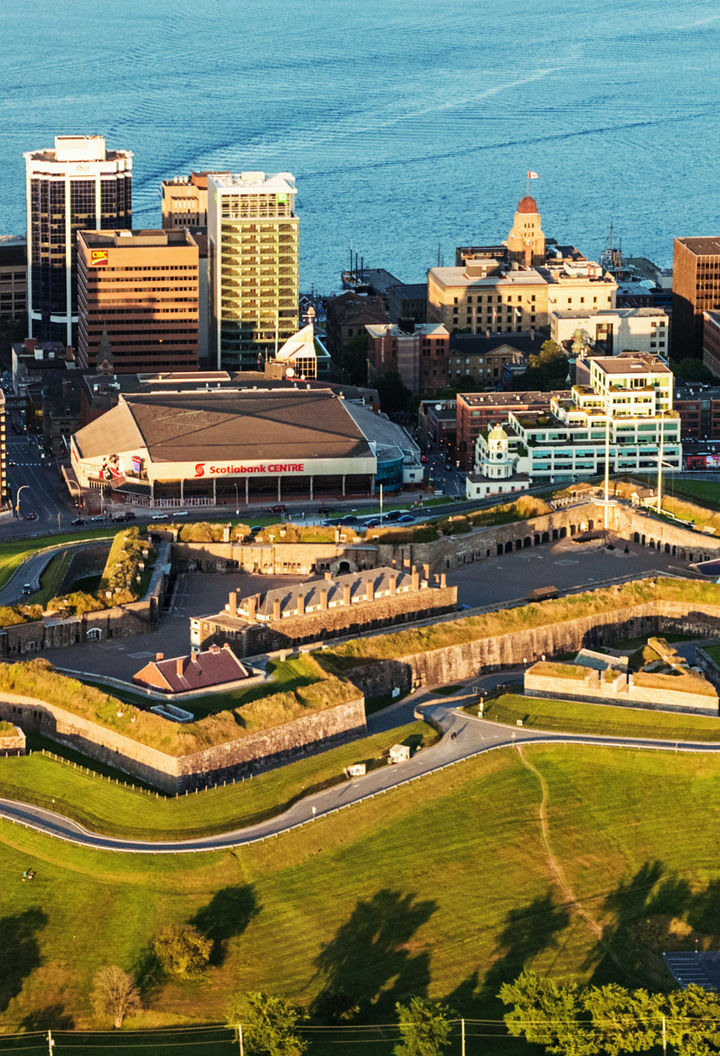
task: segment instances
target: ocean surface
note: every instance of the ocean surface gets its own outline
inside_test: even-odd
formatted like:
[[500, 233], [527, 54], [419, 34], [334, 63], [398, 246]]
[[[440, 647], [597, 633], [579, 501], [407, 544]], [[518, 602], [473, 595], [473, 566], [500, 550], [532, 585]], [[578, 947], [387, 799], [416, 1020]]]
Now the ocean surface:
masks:
[[204, 168], [290, 170], [297, 177], [301, 240], [301, 288], [331, 292], [354, 248], [368, 266], [384, 266], [405, 282], [421, 281], [437, 260], [454, 263], [454, 246], [505, 239], [529, 168], [541, 175], [530, 187], [539, 204], [545, 233], [596, 257], [607, 244], [611, 222], [626, 255], [650, 257], [665, 267], [672, 262], [672, 237], [719, 233], [720, 13], [716, 0], [525, 0], [271, 0], [0, 0], [0, 38], [4, 42], [0, 89], [0, 234], [25, 232], [24, 151], [48, 147], [57, 133], [104, 133], [110, 146], [134, 151], [134, 226], [160, 226], [160, 179]]

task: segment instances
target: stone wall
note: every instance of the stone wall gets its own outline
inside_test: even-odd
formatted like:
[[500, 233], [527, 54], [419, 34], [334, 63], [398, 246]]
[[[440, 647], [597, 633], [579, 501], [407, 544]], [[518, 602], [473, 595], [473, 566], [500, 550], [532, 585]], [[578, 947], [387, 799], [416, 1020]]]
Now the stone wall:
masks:
[[177, 542], [172, 545], [173, 561], [179, 570], [226, 571], [235, 570], [255, 574], [280, 575], [308, 575], [327, 570], [336, 573], [341, 570], [351, 572], [377, 566], [377, 547], [373, 545], [347, 543], [340, 532], [338, 542], [314, 543], [285, 543], [280, 540], [269, 543], [205, 543]]
[[5, 757], [23, 755], [26, 753], [26, 738], [24, 733], [19, 727], [14, 726], [12, 731], [4, 732], [0, 731], [0, 756]]
[[524, 692], [528, 696], [573, 700], [658, 710], [686, 712], [718, 716], [718, 697], [684, 690], [672, 688], [673, 676], [669, 675], [661, 676], [667, 681], [667, 688], [656, 686], [650, 687], [637, 684], [632, 673], [628, 675], [618, 672], [616, 677], [608, 681], [600, 670], [588, 669], [578, 678], [564, 678], [539, 672], [532, 668], [524, 673]]
[[622, 611], [598, 612], [589, 616], [482, 639], [390, 660], [378, 658], [353, 668], [346, 674], [367, 697], [383, 695], [395, 688], [407, 691], [427, 685], [448, 684], [490, 671], [522, 665], [548, 657], [577, 651], [584, 646], [592, 648], [607, 642], [666, 633], [690, 633], [697, 637], [714, 636], [720, 632], [720, 606], [708, 606], [701, 611], [691, 604], [663, 601], [645, 603]]
[[0, 717], [21, 727], [24, 732], [37, 732], [57, 742], [68, 746], [97, 761], [128, 773], [165, 792], [172, 794], [204, 787], [261, 771], [279, 763], [361, 736], [366, 732], [364, 701], [362, 696], [332, 708], [312, 712], [295, 720], [184, 756], [176, 757], [143, 744], [46, 701], [0, 691]]
[[399, 623], [455, 611], [457, 604], [457, 587], [434, 587], [414, 592], [407, 592], [376, 598], [371, 601], [288, 617], [268, 623], [240, 623], [236, 631], [214, 624], [213, 618], [192, 620], [193, 626], [197, 625], [199, 638], [195, 643], [205, 649], [214, 644], [222, 646], [227, 642], [238, 656], [251, 656], [288, 647], [301, 645], [343, 635], [360, 635], [372, 629], [391, 627]]

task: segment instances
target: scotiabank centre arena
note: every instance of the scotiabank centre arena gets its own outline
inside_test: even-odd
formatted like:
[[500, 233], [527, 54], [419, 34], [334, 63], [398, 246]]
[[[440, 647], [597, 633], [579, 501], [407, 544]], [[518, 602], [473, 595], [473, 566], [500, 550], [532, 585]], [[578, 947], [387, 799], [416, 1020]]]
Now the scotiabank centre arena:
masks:
[[234, 505], [248, 502], [374, 494], [378, 467], [378, 445], [366, 436], [345, 400], [327, 389], [219, 390], [131, 395], [121, 395], [116, 406], [74, 434], [71, 441], [71, 463], [80, 489], [109, 489], [137, 502], [161, 505]]

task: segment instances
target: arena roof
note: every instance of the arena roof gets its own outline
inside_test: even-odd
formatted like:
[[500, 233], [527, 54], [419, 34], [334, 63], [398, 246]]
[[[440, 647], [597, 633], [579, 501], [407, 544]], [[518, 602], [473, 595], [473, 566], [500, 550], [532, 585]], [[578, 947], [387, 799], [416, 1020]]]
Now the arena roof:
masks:
[[186, 462], [198, 460], [255, 459], [291, 459], [373, 457], [368, 442], [343, 401], [327, 389], [275, 389], [121, 395], [118, 405], [76, 433], [75, 440], [80, 458], [92, 458], [110, 453], [146, 449], [152, 462]]

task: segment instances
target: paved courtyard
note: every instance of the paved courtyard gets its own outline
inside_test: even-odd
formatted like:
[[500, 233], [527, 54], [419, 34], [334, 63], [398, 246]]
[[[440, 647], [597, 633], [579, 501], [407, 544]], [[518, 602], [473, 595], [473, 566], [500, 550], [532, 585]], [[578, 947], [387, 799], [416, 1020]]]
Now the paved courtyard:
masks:
[[535, 587], [556, 586], [561, 592], [577, 587], [592, 587], [617, 578], [640, 577], [654, 571], [687, 574], [688, 565], [677, 558], [630, 543], [628, 555], [624, 553], [625, 540], [614, 539], [616, 549], [608, 550], [598, 541], [579, 543], [567, 538], [557, 542], [499, 556], [447, 571], [449, 585], [457, 585], [459, 602], [473, 607], [526, 599], [528, 592]]
[[[609, 581], [657, 572], [685, 573], [688, 567], [676, 558], [630, 544], [630, 554], [624, 554], [624, 541], [616, 540], [616, 550], [609, 551], [598, 542], [576, 543], [571, 539], [564, 540], [462, 566], [447, 573], [448, 584], [458, 586], [459, 603], [472, 607], [514, 601], [522, 602], [533, 587], [555, 586], [561, 591], [584, 586], [591, 588]], [[189, 617], [218, 612], [226, 603], [229, 591], [235, 589], [245, 595], [299, 582], [308, 577], [263, 576], [240, 573], [196, 573], [179, 576], [173, 611], [164, 614], [157, 630], [146, 635], [85, 644], [80, 646], [48, 651], [47, 656], [55, 666], [83, 672], [128, 679], [159, 651], [169, 657], [186, 654], [189, 650]]]

